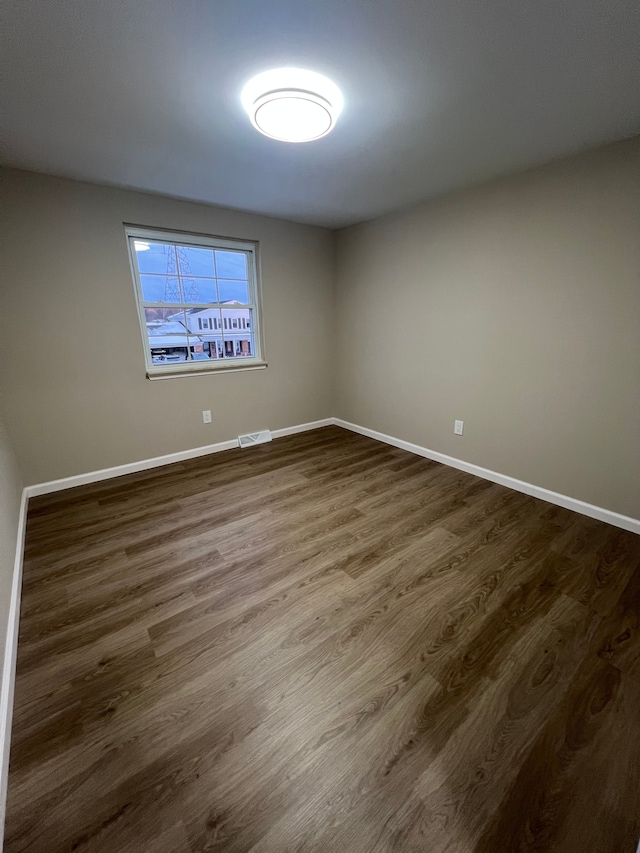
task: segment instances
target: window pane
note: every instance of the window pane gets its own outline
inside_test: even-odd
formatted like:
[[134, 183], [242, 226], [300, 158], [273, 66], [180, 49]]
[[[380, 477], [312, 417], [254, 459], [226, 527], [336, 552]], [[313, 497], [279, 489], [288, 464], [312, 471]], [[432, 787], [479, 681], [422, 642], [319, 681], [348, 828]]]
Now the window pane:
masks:
[[247, 281], [232, 280], [218, 279], [218, 286], [220, 298], [220, 302], [236, 302], [246, 304], [249, 302], [248, 284]]
[[222, 337], [223, 341], [222, 358], [247, 358], [255, 356], [255, 342], [252, 325], [252, 309], [235, 308], [221, 309], [222, 321]]
[[141, 239], [133, 239], [134, 254], [137, 262], [140, 273], [177, 273], [174, 245], [149, 241]]
[[180, 291], [177, 277], [173, 277], [161, 275], [151, 275], [145, 274], [140, 276], [143, 297], [143, 301], [149, 302], [168, 303], [176, 303], [180, 302]]
[[245, 253], [239, 252], [215, 250], [217, 278], [242, 279], [247, 280], [247, 263]]
[[209, 358], [216, 359], [224, 357], [222, 339], [208, 342], [208, 348]]
[[213, 302], [218, 302], [217, 292], [215, 279], [197, 278], [193, 278], [183, 277], [181, 280], [183, 293], [185, 302], [191, 304]]
[[236, 341], [236, 357], [253, 357], [255, 353], [254, 352], [253, 335], [248, 334], [240, 337], [238, 341]]
[[221, 357], [228, 358], [247, 358], [255, 355], [253, 334], [246, 332], [243, 334], [224, 334], [224, 339], [222, 345], [222, 353]]
[[204, 336], [209, 337], [217, 336], [219, 339], [221, 330], [220, 319], [220, 311], [215, 309], [188, 309], [185, 313], [187, 324], [190, 332], [196, 334], [200, 337]]
[[[137, 271], [136, 277], [140, 286], [138, 293], [144, 304], [140, 308], [144, 313], [143, 336], [154, 364], [161, 365], [172, 362], [194, 362], [212, 359], [238, 359], [255, 357], [258, 329], [253, 325], [257, 320], [249, 304], [255, 297], [251, 276], [255, 273], [247, 249], [217, 248], [208, 239], [203, 245], [196, 235], [185, 237], [192, 245], [174, 243], [174, 234], [148, 231], [149, 236], [129, 236], [129, 244]], [[205, 306], [213, 303], [225, 303], [223, 310]]]
[[215, 277], [214, 260], [214, 251], [210, 249], [185, 246], [177, 246], [177, 252], [181, 275], [190, 275], [208, 277]]
[[[251, 329], [251, 309], [239, 307], [237, 308], [223, 308], [220, 312], [223, 322], [223, 328], [227, 333], [231, 332], [235, 333], [247, 329]], [[225, 337], [229, 336], [225, 333]]]
[[198, 337], [187, 335], [184, 312], [171, 309], [145, 308], [145, 317], [148, 342], [154, 364], [161, 364], [191, 360], [195, 349], [202, 343]]
[[[171, 308], [154, 307], [144, 309], [146, 323], [148, 327], [156, 328], [168, 323], [179, 322], [183, 320], [184, 316], [182, 311]], [[184, 332], [184, 326], [182, 325], [179, 331]]]
[[198, 301], [199, 291], [194, 279], [182, 277], [181, 280], [181, 285], [184, 302], [192, 303]]
[[201, 332], [200, 324], [202, 323], [202, 315], [192, 310], [194, 309], [188, 309], [183, 314], [182, 324], [188, 329], [188, 331], [194, 334], [199, 335]]

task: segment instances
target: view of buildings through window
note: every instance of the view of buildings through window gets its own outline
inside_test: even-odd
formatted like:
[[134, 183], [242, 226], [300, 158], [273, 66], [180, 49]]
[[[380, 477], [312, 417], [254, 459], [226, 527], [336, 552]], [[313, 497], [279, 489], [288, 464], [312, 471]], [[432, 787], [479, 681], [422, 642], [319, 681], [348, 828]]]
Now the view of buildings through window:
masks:
[[257, 310], [251, 248], [231, 249], [226, 242], [219, 246], [212, 240], [200, 245], [184, 245], [169, 240], [170, 235], [161, 235], [162, 239], [147, 237], [150, 232], [127, 229], [134, 262], [138, 297], [146, 332], [147, 364], [160, 366], [167, 364], [256, 357]]

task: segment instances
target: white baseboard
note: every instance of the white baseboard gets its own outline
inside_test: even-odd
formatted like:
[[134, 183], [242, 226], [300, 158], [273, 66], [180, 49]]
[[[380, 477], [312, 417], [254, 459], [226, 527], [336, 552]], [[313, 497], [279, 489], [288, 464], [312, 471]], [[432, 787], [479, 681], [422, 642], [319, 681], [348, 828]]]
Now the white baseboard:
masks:
[[278, 438], [283, 437], [326, 426], [334, 425], [336, 420], [332, 417], [316, 421], [281, 429], [272, 430], [272, 438]]
[[[640, 520], [629, 517], [476, 465], [392, 436], [336, 418], [332, 417], [289, 427], [272, 430], [272, 438], [279, 438], [330, 425], [335, 425], [413, 453], [456, 468], [515, 490], [635, 533], [640, 535]], [[65, 489], [113, 478], [238, 447], [237, 438], [226, 441], [109, 468], [33, 485], [26, 487], [25, 491], [28, 498], [55, 492]]]
[[10, 750], [10, 738], [12, 717], [18, 638], [23, 559], [28, 497], [26, 490], [23, 490], [19, 513], [17, 537], [9, 611], [0, 689], [0, 852], [3, 846]]
[[146, 470], [181, 461], [238, 447], [237, 439], [226, 441], [130, 463], [64, 478], [27, 486], [26, 491], [29, 498], [47, 494], [71, 488]]
[[333, 423], [338, 426], [421, 456], [444, 464], [523, 493], [640, 535], [640, 520], [625, 516], [520, 480], [429, 449], [334, 417]]
[[[234, 438], [226, 441], [156, 457], [42, 483], [26, 486], [26, 493], [29, 498], [47, 494], [74, 487], [93, 483], [174, 463], [231, 449], [238, 447], [238, 439]], [[333, 424], [333, 417], [272, 431], [272, 438], [278, 438]]]

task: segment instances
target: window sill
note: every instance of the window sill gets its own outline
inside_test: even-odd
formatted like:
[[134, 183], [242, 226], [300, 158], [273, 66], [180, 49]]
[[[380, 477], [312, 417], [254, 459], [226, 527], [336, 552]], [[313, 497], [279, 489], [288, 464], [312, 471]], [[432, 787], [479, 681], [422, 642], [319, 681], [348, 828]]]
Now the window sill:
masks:
[[208, 363], [204, 364], [189, 364], [181, 363], [164, 366], [159, 366], [148, 369], [147, 378], [151, 380], [179, 378], [207, 374], [225, 373], [265, 369], [268, 365], [267, 362], [256, 359], [244, 362], [235, 361], [214, 366]]

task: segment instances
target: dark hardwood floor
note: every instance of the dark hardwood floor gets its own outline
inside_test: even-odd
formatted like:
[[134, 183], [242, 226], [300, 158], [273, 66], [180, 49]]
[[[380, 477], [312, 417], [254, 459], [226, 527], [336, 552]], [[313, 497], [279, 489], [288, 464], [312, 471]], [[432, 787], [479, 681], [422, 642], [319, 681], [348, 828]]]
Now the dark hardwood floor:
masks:
[[266, 853], [385, 853], [390, 850], [435, 853], [634, 853], [640, 830], [640, 537], [331, 426], [246, 450], [228, 452], [35, 499], [29, 509], [5, 852], [176, 853], [211, 851]]

